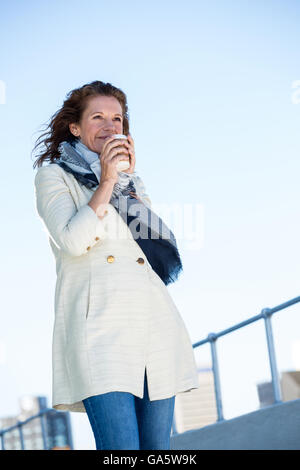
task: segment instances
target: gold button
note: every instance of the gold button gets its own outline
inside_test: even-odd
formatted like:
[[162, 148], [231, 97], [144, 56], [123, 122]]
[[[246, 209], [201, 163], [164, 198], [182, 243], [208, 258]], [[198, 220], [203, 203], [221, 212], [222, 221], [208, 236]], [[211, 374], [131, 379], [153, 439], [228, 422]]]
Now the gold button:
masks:
[[89, 246], [85, 249], [89, 250], [91, 247]]
[[95, 237], [95, 240], [98, 241], [99, 239], [99, 237]]
[[144, 264], [144, 259], [140, 257], [141, 258], [138, 258], [137, 262], [140, 264]]
[[115, 259], [114, 256], [110, 255], [107, 257], [107, 261], [110, 263], [114, 262]]

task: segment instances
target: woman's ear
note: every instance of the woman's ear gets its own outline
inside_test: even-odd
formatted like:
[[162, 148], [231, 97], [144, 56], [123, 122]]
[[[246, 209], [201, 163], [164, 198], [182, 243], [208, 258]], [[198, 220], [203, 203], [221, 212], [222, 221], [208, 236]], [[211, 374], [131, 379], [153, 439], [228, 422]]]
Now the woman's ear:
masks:
[[80, 132], [79, 131], [78, 127], [75, 123], [71, 123], [70, 125], [69, 123], [69, 129], [72, 134], [77, 137], [79, 137]]

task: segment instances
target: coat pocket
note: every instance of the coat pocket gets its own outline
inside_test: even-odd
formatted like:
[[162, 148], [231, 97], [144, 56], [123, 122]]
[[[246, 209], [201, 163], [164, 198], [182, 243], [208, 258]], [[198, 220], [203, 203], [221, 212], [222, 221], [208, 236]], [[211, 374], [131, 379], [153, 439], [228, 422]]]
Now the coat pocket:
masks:
[[63, 299], [64, 325], [66, 340], [66, 342], [71, 344], [74, 343], [80, 344], [83, 339], [84, 325], [89, 314], [90, 308], [90, 298], [91, 294], [90, 289], [91, 278], [90, 271], [90, 263], [85, 260], [74, 259], [66, 267], [65, 265], [63, 280]]

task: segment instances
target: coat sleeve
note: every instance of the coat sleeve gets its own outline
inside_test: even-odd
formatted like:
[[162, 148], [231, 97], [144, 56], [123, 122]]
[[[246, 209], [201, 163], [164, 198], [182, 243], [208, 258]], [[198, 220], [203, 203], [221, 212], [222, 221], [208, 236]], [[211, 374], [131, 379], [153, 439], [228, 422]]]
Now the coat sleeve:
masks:
[[87, 204], [77, 209], [68, 186], [65, 181], [61, 172], [57, 165], [47, 165], [38, 169], [34, 180], [36, 207], [38, 213], [45, 225], [48, 233], [50, 237], [58, 248], [72, 256], [79, 256], [88, 252], [90, 248], [106, 237], [105, 223], [104, 219], [100, 220], [92, 208]]

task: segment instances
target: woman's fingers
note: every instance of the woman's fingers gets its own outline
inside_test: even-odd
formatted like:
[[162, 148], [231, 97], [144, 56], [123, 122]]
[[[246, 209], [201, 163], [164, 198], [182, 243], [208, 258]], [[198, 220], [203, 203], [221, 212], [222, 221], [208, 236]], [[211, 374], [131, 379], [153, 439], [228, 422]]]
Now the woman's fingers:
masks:
[[114, 137], [110, 137], [112, 138], [107, 139], [104, 144], [102, 150], [101, 154], [109, 154], [111, 150], [115, 147], [124, 147], [128, 148], [130, 144], [128, 143], [126, 139], [115, 139]]
[[129, 133], [126, 139], [115, 139], [113, 136], [105, 141], [100, 157], [100, 160], [106, 160], [107, 158], [110, 160], [114, 157], [121, 154], [127, 155], [129, 159], [130, 166], [127, 170], [123, 170], [123, 172], [128, 173], [133, 173], [135, 168], [136, 158], [135, 160], [135, 156], [134, 141]]
[[130, 166], [127, 170], [123, 170], [123, 172], [128, 173], [133, 173], [135, 168], [136, 158], [135, 160], [135, 155], [134, 142], [130, 134], [129, 135], [128, 133], [127, 138], [128, 141], [126, 146], [128, 150], [130, 157]]
[[129, 159], [130, 155], [129, 150], [126, 146], [116, 142], [115, 144], [111, 146], [107, 146], [100, 156], [100, 161], [102, 156], [102, 160], [110, 160], [117, 155], [123, 154], [127, 156]]
[[141, 200], [136, 194], [137, 193], [131, 192], [130, 191], [130, 195], [138, 200], [142, 201]]

